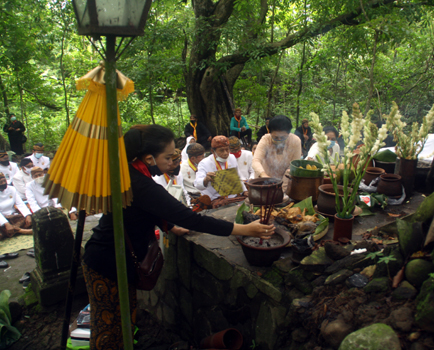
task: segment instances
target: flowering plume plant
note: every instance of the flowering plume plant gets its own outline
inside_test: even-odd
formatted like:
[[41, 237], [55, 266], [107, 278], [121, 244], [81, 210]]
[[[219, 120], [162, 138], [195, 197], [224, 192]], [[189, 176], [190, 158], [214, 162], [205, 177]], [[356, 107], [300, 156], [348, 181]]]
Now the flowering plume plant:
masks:
[[[383, 142], [387, 135], [387, 126], [383, 125], [379, 130], [371, 121], [372, 111], [364, 118], [360, 111], [359, 105], [354, 102], [352, 114], [354, 120], [350, 123], [348, 114], [344, 111], [342, 112], [341, 127], [341, 132], [345, 145], [343, 161], [343, 185], [342, 194], [339, 190], [336, 177], [339, 167], [332, 168], [327, 148], [330, 143], [327, 139], [317, 114], [313, 113], [310, 114], [312, 118], [310, 125], [314, 131], [314, 136], [318, 143], [318, 148], [321, 155], [316, 157], [323, 165], [323, 169], [329, 173], [335, 194], [337, 216], [341, 218], [351, 218], [353, 212], [355, 207], [355, 200], [359, 185], [366, 171], [366, 165], [369, 160], [385, 144]], [[362, 142], [356, 162], [353, 162], [354, 151], [357, 147], [360, 140]], [[350, 175], [354, 173], [354, 179], [350, 184]], [[342, 205], [338, 199], [341, 193]]]
[[394, 140], [396, 143], [396, 155], [402, 159], [417, 159], [427, 140], [429, 131], [430, 131], [434, 123], [434, 105], [423, 119], [423, 121], [419, 129], [419, 123], [414, 122], [409, 133], [406, 129], [407, 124], [402, 121], [402, 116], [399, 111], [398, 106], [395, 102], [392, 102], [392, 109], [389, 115], [383, 115], [383, 117], [386, 121], [387, 129], [393, 134]]

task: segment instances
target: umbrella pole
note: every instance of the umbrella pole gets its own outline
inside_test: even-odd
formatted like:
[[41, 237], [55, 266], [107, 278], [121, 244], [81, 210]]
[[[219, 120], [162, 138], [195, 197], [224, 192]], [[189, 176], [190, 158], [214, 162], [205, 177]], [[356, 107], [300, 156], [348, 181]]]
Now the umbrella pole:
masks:
[[60, 349], [62, 350], [66, 349], [67, 341], [69, 334], [69, 325], [74, 294], [77, 274], [78, 268], [80, 264], [80, 258], [81, 246], [83, 234], [86, 215], [86, 210], [80, 210], [78, 219], [73, 252], [71, 266], [70, 277], [65, 308], [61, 339], [61, 344]]
[[117, 94], [117, 82], [115, 56], [116, 35], [106, 35], [106, 56], [105, 72], [107, 104], [108, 145], [111, 193], [111, 199], [115, 247], [118, 287], [124, 346], [124, 350], [133, 350], [132, 332], [129, 301], [129, 297], [125, 250], [125, 243], [123, 225], [123, 214], [121, 188], [121, 180], [119, 158], [119, 134], [118, 117]]

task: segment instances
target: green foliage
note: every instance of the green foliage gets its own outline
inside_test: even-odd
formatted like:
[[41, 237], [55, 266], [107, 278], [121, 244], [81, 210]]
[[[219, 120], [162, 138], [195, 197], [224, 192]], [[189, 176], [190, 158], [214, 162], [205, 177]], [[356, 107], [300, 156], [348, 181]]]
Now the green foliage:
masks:
[[375, 252], [371, 252], [366, 255], [366, 258], [369, 258], [373, 260], [377, 259], [377, 257], [381, 257], [383, 256], [383, 252], [382, 251], [379, 251]]
[[11, 316], [8, 303], [11, 293], [9, 290], [3, 290], [0, 294], [0, 350], [7, 348], [21, 337], [20, 332], [16, 328], [11, 325]]

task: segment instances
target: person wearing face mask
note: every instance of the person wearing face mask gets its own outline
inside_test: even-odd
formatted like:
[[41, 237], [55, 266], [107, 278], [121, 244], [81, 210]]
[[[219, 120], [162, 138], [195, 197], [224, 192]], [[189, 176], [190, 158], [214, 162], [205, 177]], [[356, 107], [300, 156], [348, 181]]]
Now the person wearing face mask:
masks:
[[[220, 236], [239, 235], [268, 236], [274, 232], [274, 225], [259, 225], [259, 220], [247, 225], [242, 225], [197, 214], [171, 196], [167, 191], [152, 180], [152, 176], [166, 174], [172, 163], [172, 156], [175, 150], [174, 136], [172, 131], [159, 125], [135, 125], [124, 136], [126, 153], [129, 164], [129, 168], [133, 198], [132, 204], [123, 210], [123, 225], [139, 262], [146, 256], [149, 243], [155, 239], [155, 226], [166, 227], [178, 236], [188, 233], [188, 229]], [[97, 227], [93, 227], [93, 234], [86, 245], [83, 260], [83, 272], [89, 297], [91, 314], [91, 328], [90, 349], [123, 349], [117, 282], [117, 275], [112, 213], [102, 215]], [[136, 308], [137, 302], [136, 289], [137, 277], [131, 253], [126, 249], [126, 261], [132, 324], [136, 324]], [[175, 227], [173, 223], [185, 228]], [[111, 317], [100, 317], [105, 314]]]
[[14, 114], [10, 114], [10, 121], [4, 126], [3, 131], [8, 134], [9, 141], [11, 149], [16, 155], [23, 155], [23, 143], [25, 142], [23, 139], [23, 132], [26, 130], [24, 126], [21, 122], [17, 120], [16, 116]]
[[189, 205], [188, 194], [184, 187], [182, 174], [180, 173], [181, 151], [176, 148], [172, 156], [172, 163], [167, 172], [161, 175], [153, 176], [153, 180], [165, 188], [172, 179], [172, 185], [178, 185], [182, 187], [187, 204]]
[[0, 235], [2, 238], [11, 237], [17, 233], [26, 234], [32, 234], [31, 225], [31, 212], [24, 203], [14, 187], [8, 185], [4, 174], [0, 173]]
[[31, 159], [33, 164], [35, 167], [39, 167], [43, 169], [46, 174], [50, 166], [50, 158], [43, 155], [44, 151], [44, 147], [42, 143], [38, 143], [33, 146], [33, 154], [27, 158]]
[[14, 175], [19, 171], [17, 163], [9, 161], [9, 157], [5, 150], [0, 150], [0, 170], [4, 175], [7, 181], [8, 185], [12, 185]]
[[[330, 163], [335, 165], [335, 163], [339, 164], [340, 145], [336, 141], [338, 137], [338, 131], [332, 126], [327, 126], [323, 128], [323, 130], [327, 137], [327, 139], [331, 142], [327, 149], [329, 153]], [[324, 160], [320, 155], [317, 141], [311, 147], [307, 156], [307, 160], [311, 160], [318, 161], [316, 156], [319, 155], [323, 164]]]
[[289, 179], [284, 175], [289, 173], [290, 163], [294, 160], [300, 159], [302, 154], [301, 141], [296, 135], [290, 133], [292, 126], [291, 120], [287, 117], [283, 115], [279, 115], [271, 119], [269, 125], [270, 133], [263, 136], [258, 144], [257, 148], [253, 157], [252, 166], [255, 172], [255, 178], [264, 177], [269, 177], [283, 180], [282, 188], [285, 193], [289, 186]]
[[13, 180], [13, 185], [17, 190], [20, 196], [23, 201], [27, 201], [26, 194], [25, 195], [26, 189], [26, 184], [32, 181], [31, 170], [33, 168], [33, 164], [30, 158], [23, 158], [20, 162], [20, 170], [14, 175]]
[[[220, 135], [213, 138], [211, 142], [211, 148], [212, 154], [200, 162], [198, 168], [194, 185], [199, 191], [200, 189], [202, 195], [206, 195], [210, 197], [211, 201], [217, 200], [220, 196], [218, 192], [214, 188], [211, 182], [217, 171], [226, 169], [236, 168], [240, 176], [237, 162], [235, 156], [230, 154], [229, 145], [229, 139], [225, 136]], [[246, 188], [242, 181], [243, 195], [247, 195]], [[231, 195], [227, 198], [234, 198], [238, 195]], [[241, 201], [243, 196], [239, 196]]]
[[230, 153], [236, 157], [237, 163], [240, 176], [240, 179], [245, 182], [246, 181], [254, 178], [254, 172], [252, 166], [252, 158], [253, 160], [252, 152], [245, 150], [241, 150], [241, 143], [239, 139], [232, 135], [229, 139], [229, 143]]

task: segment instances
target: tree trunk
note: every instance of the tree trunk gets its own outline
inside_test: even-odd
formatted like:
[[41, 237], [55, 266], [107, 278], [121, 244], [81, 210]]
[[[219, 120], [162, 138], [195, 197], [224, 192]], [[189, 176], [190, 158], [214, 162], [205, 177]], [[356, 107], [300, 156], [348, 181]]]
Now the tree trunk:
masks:
[[302, 91], [303, 85], [303, 69], [305, 58], [305, 48], [306, 44], [307, 43], [303, 42], [303, 47], [301, 60], [299, 74], [299, 88], [297, 93], [297, 97], [296, 116], [296, 127], [300, 126], [299, 125], [300, 104], [300, 96]]
[[266, 118], [271, 116], [271, 102], [273, 95], [273, 89], [274, 85], [280, 66], [281, 59], [284, 53], [284, 51], [283, 50], [279, 56], [278, 60], [274, 74], [270, 83], [269, 89], [267, 95], [268, 99], [267, 103]]
[[61, 47], [60, 66], [60, 70], [62, 79], [62, 83], [64, 94], [64, 103], [66, 115], [66, 118], [67, 128], [70, 124], [69, 112], [68, 103], [68, 98], [67, 89], [65, 81], [65, 72], [63, 63], [64, 51], [65, 38], [67, 30], [65, 26], [63, 33], [61, 43]]
[[2, 93], [3, 101], [4, 108], [7, 115], [8, 116], [10, 112], [9, 111], [8, 99], [6, 91], [6, 89], [2, 80], [1, 75], [0, 76], [0, 88]]
[[365, 116], [366, 116], [370, 109], [370, 105], [372, 98], [374, 90], [374, 70], [376, 58], [377, 44], [378, 43], [379, 31], [375, 30], [374, 40], [372, 58], [370, 72], [369, 74], [370, 84], [367, 103], [365, 109]]

